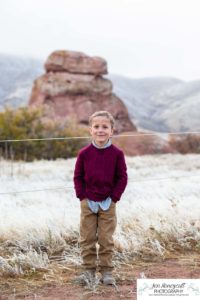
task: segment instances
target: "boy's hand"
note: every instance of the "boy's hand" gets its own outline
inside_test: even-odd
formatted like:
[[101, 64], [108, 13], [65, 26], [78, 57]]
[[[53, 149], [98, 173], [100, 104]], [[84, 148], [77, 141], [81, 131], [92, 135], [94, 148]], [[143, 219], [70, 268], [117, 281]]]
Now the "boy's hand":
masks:
[[111, 197], [112, 202], [115, 204], [116, 204], [116, 201], [113, 201]]
[[79, 201], [82, 201], [87, 200], [87, 198], [84, 198]]

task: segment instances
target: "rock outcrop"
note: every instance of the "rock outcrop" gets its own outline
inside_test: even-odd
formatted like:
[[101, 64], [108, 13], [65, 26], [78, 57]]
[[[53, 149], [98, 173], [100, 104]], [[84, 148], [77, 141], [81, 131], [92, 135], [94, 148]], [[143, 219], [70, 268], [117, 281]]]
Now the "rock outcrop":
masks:
[[50, 71], [57, 72], [57, 71], [73, 73], [77, 74], [87, 74], [100, 75], [107, 74], [107, 65], [106, 61], [102, 58], [98, 57], [90, 57], [81, 52], [69, 51], [54, 51], [48, 58], [45, 64], [45, 69], [48, 73]]
[[120, 133], [126, 131], [136, 131], [136, 127], [130, 120], [127, 109], [121, 100], [117, 96], [112, 93], [112, 81], [102, 77], [103, 74], [107, 74], [107, 64], [105, 60], [99, 57], [90, 57], [80, 52], [64, 51], [54, 51], [48, 58], [45, 64], [46, 73], [34, 81], [34, 84], [30, 98], [29, 105], [43, 105], [48, 108], [49, 113], [49, 117], [58, 119], [62, 121], [69, 119], [72, 117], [77, 119], [78, 123], [87, 125], [89, 116], [96, 111], [101, 110], [106, 110], [113, 114], [116, 121], [115, 133]]

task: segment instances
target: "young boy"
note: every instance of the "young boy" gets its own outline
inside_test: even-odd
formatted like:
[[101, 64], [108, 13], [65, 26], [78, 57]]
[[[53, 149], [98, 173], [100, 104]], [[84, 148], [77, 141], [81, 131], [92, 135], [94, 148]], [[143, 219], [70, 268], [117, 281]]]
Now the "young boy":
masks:
[[95, 279], [96, 265], [97, 257], [96, 244], [98, 241], [99, 247], [98, 256], [99, 262], [98, 266], [102, 275], [102, 282], [105, 284], [114, 284], [115, 282], [112, 273], [113, 268], [112, 257], [114, 249], [113, 236], [116, 226], [116, 205], [125, 189], [127, 182], [127, 170], [123, 152], [111, 143], [111, 138], [113, 132], [114, 120], [111, 114], [106, 111], [97, 111], [89, 118], [90, 132], [92, 139], [92, 144], [80, 150], [76, 163], [74, 173], [74, 184], [77, 198], [80, 199], [81, 212], [80, 223], [80, 238], [81, 254], [83, 262], [84, 274], [90, 278]]

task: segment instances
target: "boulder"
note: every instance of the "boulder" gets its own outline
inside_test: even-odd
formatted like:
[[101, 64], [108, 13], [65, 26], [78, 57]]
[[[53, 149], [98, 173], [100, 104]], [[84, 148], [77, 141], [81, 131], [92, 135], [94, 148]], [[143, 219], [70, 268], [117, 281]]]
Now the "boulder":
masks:
[[87, 74], [100, 75], [107, 74], [107, 65], [106, 61], [102, 58], [98, 57], [91, 57], [81, 52], [71, 51], [55, 51], [48, 57], [46, 62], [45, 65], [45, 70], [48, 72], [52, 71], [55, 72], [66, 72], [78, 74]]

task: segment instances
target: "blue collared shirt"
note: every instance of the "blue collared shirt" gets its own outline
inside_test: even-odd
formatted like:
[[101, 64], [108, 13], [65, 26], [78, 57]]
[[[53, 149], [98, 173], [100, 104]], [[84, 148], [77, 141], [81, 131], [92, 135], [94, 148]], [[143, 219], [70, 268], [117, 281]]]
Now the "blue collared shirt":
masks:
[[[87, 200], [89, 208], [90, 208], [92, 212], [96, 214], [97, 212], [98, 214], [99, 208], [99, 207], [103, 210], [105, 211], [108, 210], [111, 204], [112, 200], [109, 196], [108, 198], [100, 202], [97, 202], [90, 199]], [[111, 140], [107, 140], [109, 141], [102, 147], [102, 149], [108, 148], [107, 147], [111, 146], [112, 143]], [[101, 148], [97, 146], [99, 145], [96, 145], [94, 141], [92, 141], [93, 146], [97, 148], [101, 149]]]

